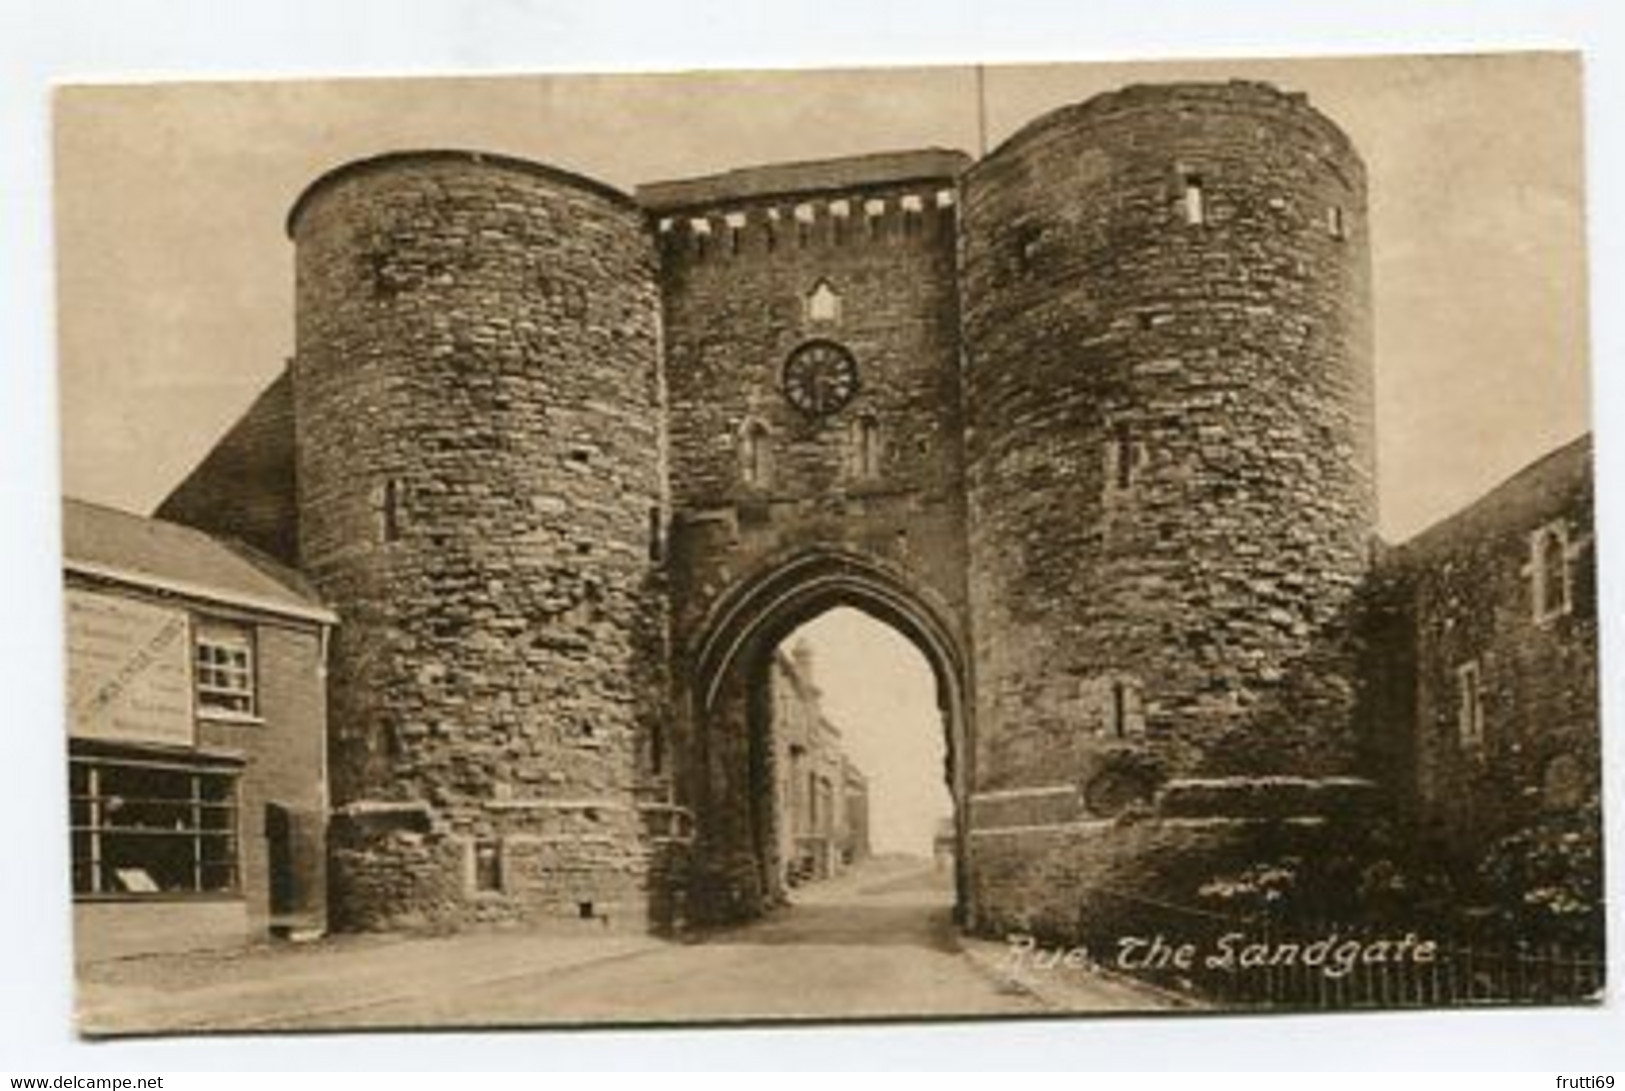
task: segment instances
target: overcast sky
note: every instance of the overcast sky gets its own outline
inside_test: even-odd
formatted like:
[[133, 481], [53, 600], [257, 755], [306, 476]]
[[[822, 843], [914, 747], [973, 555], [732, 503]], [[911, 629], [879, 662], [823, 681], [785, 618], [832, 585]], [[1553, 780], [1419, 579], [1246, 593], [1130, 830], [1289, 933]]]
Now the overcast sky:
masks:
[[[282, 231], [286, 209], [313, 176], [351, 158], [407, 147], [466, 147], [540, 159], [624, 187], [748, 164], [934, 145], [977, 150], [976, 81], [969, 67], [857, 71], [69, 87], [57, 96], [56, 130], [63, 481], [68, 494], [150, 512], [280, 369], [293, 347], [292, 250]], [[1508, 54], [1474, 57], [1049, 66], [989, 69], [985, 83], [990, 144], [1050, 108], [1131, 82], [1186, 78], [1262, 78], [1302, 92], [1350, 134], [1369, 166], [1374, 273], [1381, 532], [1398, 541], [1471, 500], [1519, 468], [1589, 427], [1579, 63], [1571, 54]], [[852, 611], [835, 612], [810, 629], [830, 710], [875, 784], [877, 845], [923, 849], [947, 801], [941, 790], [942, 738], [927, 667], [907, 642]]]

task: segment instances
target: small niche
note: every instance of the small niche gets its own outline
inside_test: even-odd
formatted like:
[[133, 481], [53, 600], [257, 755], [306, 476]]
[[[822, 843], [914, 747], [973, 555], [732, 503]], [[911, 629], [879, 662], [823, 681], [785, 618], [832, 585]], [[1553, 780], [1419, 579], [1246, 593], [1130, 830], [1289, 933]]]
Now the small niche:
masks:
[[473, 850], [473, 875], [474, 889], [478, 892], [500, 892], [502, 888], [501, 859], [500, 843], [493, 839], [482, 839], [475, 842]]
[[591, 900], [577, 901], [577, 910], [579, 919], [587, 920], [593, 919], [595, 915], [594, 904]]

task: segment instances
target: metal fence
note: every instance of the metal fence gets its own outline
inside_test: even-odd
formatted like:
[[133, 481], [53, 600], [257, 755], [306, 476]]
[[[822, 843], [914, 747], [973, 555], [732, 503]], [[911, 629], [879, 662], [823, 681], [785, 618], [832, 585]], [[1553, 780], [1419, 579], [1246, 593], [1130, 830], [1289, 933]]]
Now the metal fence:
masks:
[[1284, 923], [1266, 918], [1231, 915], [1099, 889], [1100, 896], [1120, 903], [1103, 916], [1114, 924], [1111, 936], [1095, 927], [1091, 950], [1096, 960], [1115, 972], [1126, 973], [1162, 988], [1221, 1006], [1310, 1010], [1418, 1008], [1508, 1004], [1567, 1004], [1601, 1000], [1606, 970], [1600, 948], [1579, 951], [1556, 943], [1484, 943], [1422, 929], [1386, 929], [1343, 921]]

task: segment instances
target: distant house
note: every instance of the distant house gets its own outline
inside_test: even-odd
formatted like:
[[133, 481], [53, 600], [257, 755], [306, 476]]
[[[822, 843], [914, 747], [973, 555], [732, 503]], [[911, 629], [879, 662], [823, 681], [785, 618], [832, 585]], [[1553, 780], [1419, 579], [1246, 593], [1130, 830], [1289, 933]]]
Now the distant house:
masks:
[[243, 943], [269, 935], [318, 932], [325, 927], [326, 723], [325, 656], [335, 618], [297, 574], [247, 547], [229, 544], [190, 528], [69, 499], [63, 506], [65, 603], [68, 675], [68, 780], [71, 814], [71, 861], [77, 957], [87, 959]]
[[822, 713], [819, 692], [812, 681], [811, 650], [803, 643], [787, 654], [781, 651], [774, 655], [770, 676], [778, 857], [786, 886], [833, 877], [850, 864], [868, 855], [868, 780], [844, 753], [840, 729]]
[[1574, 812], [1599, 800], [1601, 771], [1597, 665], [1598, 645], [1590, 436], [1583, 437], [1535, 462], [1474, 503], [1391, 551], [1377, 568], [1384, 610], [1373, 671], [1373, 761], [1427, 837], [1459, 858], [1469, 859], [1495, 839], [1547, 816]]

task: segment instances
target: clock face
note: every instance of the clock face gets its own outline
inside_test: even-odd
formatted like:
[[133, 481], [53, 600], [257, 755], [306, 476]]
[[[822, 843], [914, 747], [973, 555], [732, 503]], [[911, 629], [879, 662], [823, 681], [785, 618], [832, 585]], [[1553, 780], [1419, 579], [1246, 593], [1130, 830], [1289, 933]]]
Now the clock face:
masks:
[[850, 403], [858, 391], [858, 368], [852, 354], [842, 346], [830, 341], [811, 341], [800, 346], [792, 352], [785, 364], [783, 375], [783, 391], [792, 405], [810, 416], [823, 416], [835, 413]]

